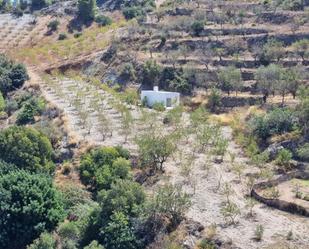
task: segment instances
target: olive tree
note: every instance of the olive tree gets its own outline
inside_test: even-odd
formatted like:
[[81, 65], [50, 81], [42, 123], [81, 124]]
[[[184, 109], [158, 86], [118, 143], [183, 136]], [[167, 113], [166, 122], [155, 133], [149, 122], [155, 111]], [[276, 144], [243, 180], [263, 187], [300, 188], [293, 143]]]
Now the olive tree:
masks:
[[155, 170], [163, 171], [163, 166], [166, 161], [172, 154], [176, 150], [176, 146], [170, 135], [165, 135], [161, 132], [157, 132], [156, 131], [143, 134], [136, 138], [136, 142], [138, 146], [139, 155], [141, 162], [141, 166], [145, 167], [149, 166]]
[[228, 95], [229, 95], [231, 90], [233, 90], [236, 92], [236, 96], [237, 96], [237, 92], [242, 89], [242, 78], [240, 70], [235, 68], [235, 67], [230, 66], [220, 70], [218, 74], [218, 77], [222, 90], [227, 91]]

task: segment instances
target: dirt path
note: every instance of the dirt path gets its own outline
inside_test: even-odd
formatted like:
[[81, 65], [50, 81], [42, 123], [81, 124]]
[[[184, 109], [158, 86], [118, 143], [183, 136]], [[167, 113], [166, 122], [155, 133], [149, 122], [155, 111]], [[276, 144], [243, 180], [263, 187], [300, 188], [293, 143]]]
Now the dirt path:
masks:
[[[225, 241], [231, 241], [239, 248], [247, 249], [250, 248], [264, 248], [264, 247], [282, 240], [286, 241], [286, 236], [290, 230], [293, 232], [294, 238], [290, 243], [297, 248], [308, 248], [309, 240], [308, 234], [309, 228], [309, 219], [269, 208], [262, 204], [257, 204], [254, 208], [255, 216], [252, 218], [248, 218], [248, 208], [246, 208], [246, 200], [244, 196], [248, 188], [245, 185], [245, 176], [240, 183], [237, 175], [228, 168], [231, 164], [228, 154], [224, 159], [224, 162], [219, 164], [212, 161], [208, 176], [203, 166], [207, 161], [207, 155], [203, 154], [198, 154], [192, 169], [191, 184], [187, 184], [188, 178], [181, 175], [180, 165], [181, 161], [177, 161], [176, 165], [172, 159], [167, 163], [166, 172], [169, 182], [183, 185], [185, 191], [192, 194], [192, 205], [186, 216], [201, 223], [206, 227], [213, 224], [217, 224], [217, 234]], [[238, 224], [227, 226], [220, 211], [223, 202], [227, 200], [222, 191], [222, 187], [227, 182], [231, 187], [233, 193], [230, 198], [240, 209], [241, 213], [237, 218]], [[233, 142], [230, 127], [223, 127], [223, 136], [229, 141], [228, 152], [236, 155], [235, 163], [246, 165], [243, 174], [254, 171], [253, 167], [248, 165], [247, 160], [243, 155], [242, 150]], [[255, 227], [259, 224], [263, 225], [264, 229], [264, 235], [262, 242], [257, 242], [253, 239]], [[219, 180], [221, 182], [221, 186], [218, 190]], [[187, 150], [189, 148], [182, 148]]]

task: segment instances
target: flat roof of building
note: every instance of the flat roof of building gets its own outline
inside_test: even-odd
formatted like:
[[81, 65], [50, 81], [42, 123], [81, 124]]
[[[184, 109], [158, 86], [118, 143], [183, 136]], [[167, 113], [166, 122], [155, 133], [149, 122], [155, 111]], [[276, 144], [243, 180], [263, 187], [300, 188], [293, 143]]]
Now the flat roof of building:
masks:
[[169, 93], [176, 94], [181, 94], [179, 92], [175, 92], [165, 91], [161, 91], [147, 90], [143, 90], [140, 92], [149, 93], [160, 93], [158, 94], [162, 93], [165, 94], [163, 93], [168, 93], [171, 94]]

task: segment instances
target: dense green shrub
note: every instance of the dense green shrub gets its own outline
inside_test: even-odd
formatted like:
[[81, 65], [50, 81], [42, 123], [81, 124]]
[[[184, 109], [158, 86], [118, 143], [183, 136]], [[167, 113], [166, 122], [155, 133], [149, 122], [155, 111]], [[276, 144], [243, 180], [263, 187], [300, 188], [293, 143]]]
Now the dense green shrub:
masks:
[[35, 9], [39, 9], [47, 6], [52, 3], [51, 2], [50, 0], [32, 0], [31, 3], [31, 7]]
[[0, 176], [0, 191], [1, 195], [0, 202], [0, 248], [23, 248], [41, 234], [45, 230], [51, 231], [64, 217], [64, 212], [61, 199], [59, 194], [53, 186], [52, 179], [43, 175], [33, 174], [22, 170], [20, 171], [16, 171]]
[[92, 190], [97, 191], [110, 188], [111, 184], [118, 179], [125, 179], [129, 178], [130, 174], [130, 169], [131, 165], [129, 161], [123, 157], [127, 157], [127, 152], [120, 148], [106, 147], [94, 149], [84, 155], [81, 161], [80, 168], [80, 173], [82, 182], [90, 187]]
[[295, 116], [292, 111], [288, 109], [277, 108], [264, 115], [258, 116], [253, 117], [249, 123], [250, 123], [251, 130], [253, 134], [254, 135], [261, 139], [266, 139], [272, 135], [281, 134], [292, 131], [296, 127], [297, 123], [297, 118], [296, 120]]
[[18, 103], [13, 99], [6, 99], [5, 106], [5, 112], [9, 115], [10, 115], [17, 110], [18, 110]]
[[91, 197], [90, 193], [80, 186], [79, 185], [71, 184], [64, 184], [60, 186], [59, 185], [59, 190], [62, 194], [63, 198], [64, 208], [71, 211], [77, 205], [82, 205], [91, 202]]
[[60, 33], [58, 37], [58, 40], [64, 40], [68, 38], [67, 34], [65, 33]]
[[78, 227], [75, 222], [65, 222], [61, 224], [60, 225], [57, 230], [58, 235], [60, 236], [62, 240], [70, 240], [77, 241], [79, 238], [80, 234], [79, 234], [80, 232], [78, 228]]
[[13, 164], [6, 163], [6, 162], [0, 159], [0, 176], [16, 170], [18, 170], [17, 166]]
[[57, 31], [58, 27], [60, 24], [59, 20], [53, 20], [49, 22], [47, 26], [50, 31], [52, 32]]
[[101, 190], [98, 194], [98, 201], [102, 210], [101, 217], [110, 217], [113, 213], [117, 212], [121, 212], [127, 215], [131, 216], [135, 216], [139, 215], [139, 209], [145, 200], [145, 194], [142, 187], [137, 183], [130, 180], [119, 180], [112, 184], [110, 190]]
[[120, 76], [123, 80], [129, 81], [133, 80], [132, 81], [136, 80], [136, 72], [134, 66], [133, 67], [132, 63], [127, 63], [123, 65], [121, 69]]
[[95, 17], [95, 22], [99, 24], [101, 26], [106, 26], [111, 25], [113, 21], [112, 20], [110, 17], [103, 15], [99, 15]]
[[21, 87], [24, 83], [25, 81], [29, 79], [26, 69], [24, 65], [15, 63], [3, 55], [0, 54], [0, 91], [5, 95], [9, 92], [16, 89]]
[[138, 244], [137, 238], [134, 234], [133, 228], [131, 226], [129, 221], [129, 217], [124, 214], [121, 212], [114, 212], [112, 216], [110, 217], [110, 221], [107, 226], [103, 229], [104, 238], [103, 239], [105, 247], [111, 249], [116, 249], [120, 248], [127, 249], [136, 249]]
[[[130, 180], [119, 180], [112, 184], [110, 190], [101, 190], [98, 195], [98, 199], [100, 208], [94, 211], [90, 220], [86, 234], [87, 234], [86, 238], [89, 242], [93, 240], [98, 240], [100, 244], [101, 244], [107, 248], [124, 248], [137, 248], [137, 241], [133, 233], [133, 228], [132, 219], [138, 217], [140, 214], [145, 201], [145, 194], [142, 187], [137, 183]], [[96, 231], [100, 231], [99, 235]]]
[[126, 19], [130, 19], [143, 15], [144, 12], [143, 11], [141, 7], [127, 7], [123, 9], [123, 15], [124, 15]]
[[143, 16], [148, 12], [154, 9], [155, 7], [155, 1], [153, 0], [148, 0], [140, 1], [136, 0], [130, 1], [122, 0], [118, 0], [116, 4], [118, 4], [122, 9], [123, 15], [124, 15], [126, 19], [131, 19], [137, 17]]
[[39, 171], [50, 172], [54, 169], [54, 165], [51, 161], [52, 151], [52, 147], [49, 140], [43, 135], [34, 129], [25, 127], [12, 126], [0, 132], [0, 159], [1, 159], [9, 163], [12, 163], [22, 169], [25, 169], [36, 172]]
[[26, 248], [28, 249], [56, 249], [57, 247], [56, 239], [52, 236], [52, 234], [44, 232], [45, 233], [42, 233], [38, 239], [34, 240], [32, 244], [31, 245]]
[[19, 112], [16, 120], [17, 124], [22, 125], [30, 123], [32, 123], [35, 121], [34, 118], [37, 115], [41, 114], [45, 108], [45, 102], [43, 98], [40, 98], [32, 97], [22, 105], [22, 109]]
[[204, 21], [199, 21], [197, 20], [193, 22], [191, 26], [191, 28], [195, 36], [199, 36], [200, 34], [204, 29], [204, 25], [205, 25]]

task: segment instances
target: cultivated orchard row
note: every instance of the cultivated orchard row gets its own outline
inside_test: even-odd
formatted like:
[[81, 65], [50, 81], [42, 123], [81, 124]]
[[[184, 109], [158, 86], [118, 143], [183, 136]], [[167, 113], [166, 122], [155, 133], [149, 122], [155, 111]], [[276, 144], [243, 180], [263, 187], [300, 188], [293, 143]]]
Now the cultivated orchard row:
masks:
[[46, 92], [53, 102], [55, 102], [68, 116], [70, 128], [84, 139], [97, 143], [103, 143], [106, 145], [110, 145], [126, 143], [131, 132], [130, 129], [133, 119], [131, 112], [128, 107], [122, 104], [105, 91], [96, 86], [81, 80], [77, 80], [66, 78], [45, 78], [44, 87]]
[[35, 31], [37, 34], [42, 33], [42, 30], [36, 30], [35, 23], [35, 18], [30, 15], [24, 15], [20, 18], [16, 18], [10, 15], [2, 14], [0, 17], [0, 31], [1, 29], [0, 49], [5, 50], [12, 47], [16, 47], [26, 43], [27, 42], [32, 40], [32, 36], [35, 36]]

